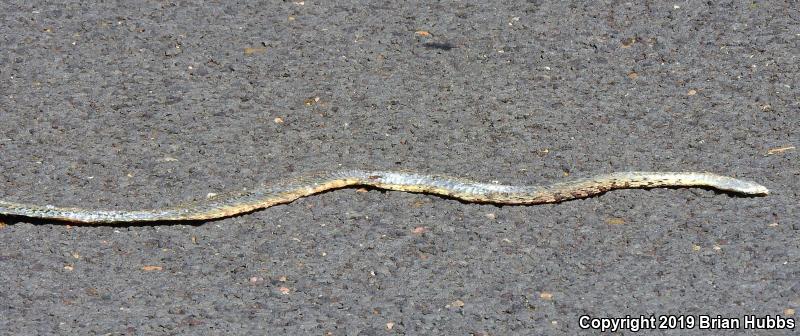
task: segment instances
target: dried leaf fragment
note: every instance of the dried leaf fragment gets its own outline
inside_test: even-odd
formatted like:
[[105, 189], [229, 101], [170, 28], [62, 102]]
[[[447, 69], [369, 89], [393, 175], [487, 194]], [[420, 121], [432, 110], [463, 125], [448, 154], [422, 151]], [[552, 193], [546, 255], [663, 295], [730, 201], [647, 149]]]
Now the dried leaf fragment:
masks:
[[773, 148], [768, 150], [766, 154], [766, 155], [770, 155], [779, 154], [788, 151], [796, 149], [796, 147], [794, 146], [785, 146], [783, 147]]
[[263, 47], [246, 47], [248, 48], [244, 48], [244, 54], [247, 55], [260, 54], [266, 52], [267, 49]]

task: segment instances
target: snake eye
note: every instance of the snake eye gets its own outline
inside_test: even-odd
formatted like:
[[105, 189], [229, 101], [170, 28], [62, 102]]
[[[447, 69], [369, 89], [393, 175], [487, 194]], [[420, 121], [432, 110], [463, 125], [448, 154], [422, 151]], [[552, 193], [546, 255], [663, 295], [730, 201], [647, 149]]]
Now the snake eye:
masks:
[[367, 177], [369, 178], [368, 179], [374, 180], [382, 178], [382, 176], [378, 175], [371, 175]]

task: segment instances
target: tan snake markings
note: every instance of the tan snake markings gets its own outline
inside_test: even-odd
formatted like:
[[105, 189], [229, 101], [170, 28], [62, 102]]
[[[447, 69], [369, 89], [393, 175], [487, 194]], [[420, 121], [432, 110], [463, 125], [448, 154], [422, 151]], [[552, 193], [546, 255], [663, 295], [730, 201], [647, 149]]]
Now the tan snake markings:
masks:
[[758, 183], [707, 173], [685, 172], [620, 172], [540, 186], [524, 186], [483, 183], [440, 175], [430, 175], [411, 172], [347, 170], [303, 176], [277, 182], [249, 191], [219, 196], [205, 201], [160, 209], [123, 211], [97, 210], [23, 204], [0, 200], [0, 214], [42, 219], [87, 223], [180, 221], [200, 221], [228, 217], [293, 201], [299, 198], [334, 189], [355, 186], [365, 186], [388, 190], [434, 194], [470, 202], [514, 205], [551, 203], [596, 195], [613, 189], [671, 187], [705, 187], [744, 195], [763, 196], [769, 193], [768, 189]]

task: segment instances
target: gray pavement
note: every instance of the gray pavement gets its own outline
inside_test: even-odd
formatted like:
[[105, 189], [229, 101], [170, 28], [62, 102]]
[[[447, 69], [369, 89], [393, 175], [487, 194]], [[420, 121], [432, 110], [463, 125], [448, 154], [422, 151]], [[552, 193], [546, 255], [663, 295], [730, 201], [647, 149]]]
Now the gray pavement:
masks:
[[[504, 206], [470, 204], [423, 194], [342, 189], [230, 219], [170, 225], [83, 226], [0, 216], [0, 334], [138, 335], [209, 334], [383, 335], [551, 335], [580, 333], [580, 318], [716, 316], [741, 320], [746, 314], [796, 320], [800, 302], [800, 214], [798, 207], [800, 127], [800, 14], [792, 1], [714, 3], [703, 1], [650, 2], [448, 1], [437, 2], [247, 1], [242, 3], [165, 1], [107, 3], [16, 1], [0, 3], [0, 200], [92, 208], [133, 209], [165, 206], [304, 172], [345, 168], [403, 169], [522, 184], [539, 184], [608, 172], [633, 170], [708, 171], [758, 181], [773, 191], [767, 198], [748, 198], [702, 189], [621, 190], [596, 197], [550, 205]], [[661, 330], [662, 334], [793, 334], [796, 330], [699, 330]]]

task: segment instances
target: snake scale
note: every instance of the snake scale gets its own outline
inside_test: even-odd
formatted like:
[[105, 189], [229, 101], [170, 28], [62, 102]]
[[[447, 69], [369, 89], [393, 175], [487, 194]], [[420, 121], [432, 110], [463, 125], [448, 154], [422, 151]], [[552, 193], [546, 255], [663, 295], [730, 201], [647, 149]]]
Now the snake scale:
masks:
[[346, 170], [307, 175], [267, 184], [252, 190], [213, 197], [201, 202], [191, 203], [160, 209], [123, 211], [113, 210], [96, 210], [23, 204], [0, 200], [0, 214], [40, 219], [85, 223], [148, 222], [169, 221], [199, 221], [228, 217], [293, 201], [299, 198], [330, 190], [354, 186], [364, 186], [387, 190], [434, 194], [469, 202], [516, 205], [550, 203], [592, 196], [614, 189], [669, 187], [702, 187], [746, 195], [763, 196], [769, 193], [768, 189], [758, 183], [707, 173], [683, 172], [619, 172], [539, 186], [525, 186], [484, 183], [440, 175], [430, 175], [411, 172]]

